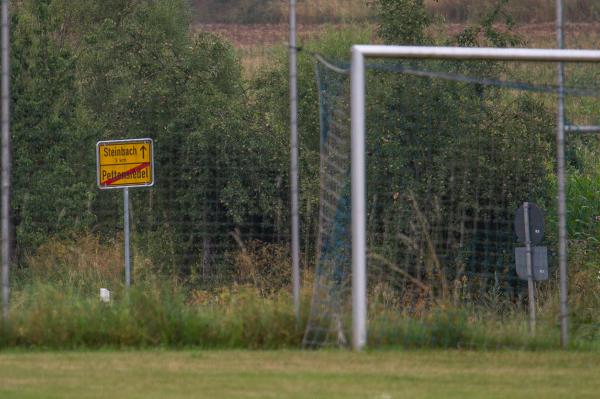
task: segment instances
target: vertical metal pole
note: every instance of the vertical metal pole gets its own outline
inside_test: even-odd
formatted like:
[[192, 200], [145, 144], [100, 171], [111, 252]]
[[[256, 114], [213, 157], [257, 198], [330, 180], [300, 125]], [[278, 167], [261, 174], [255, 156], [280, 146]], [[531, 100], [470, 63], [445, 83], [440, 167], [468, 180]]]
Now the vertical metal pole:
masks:
[[366, 141], [365, 132], [365, 80], [364, 55], [354, 46], [352, 52], [351, 81], [351, 178], [352, 198], [351, 202], [352, 210], [352, 298], [353, 320], [353, 332], [352, 339], [353, 349], [359, 351], [363, 349], [366, 344], [367, 334], [367, 300], [366, 291], [367, 287], [366, 274], [366, 152], [365, 145]]
[[300, 240], [299, 217], [299, 183], [298, 160], [298, 141], [297, 118], [297, 57], [296, 34], [296, 0], [290, 0], [290, 40], [289, 55], [290, 63], [289, 67], [290, 93], [290, 124], [291, 128], [290, 135], [291, 159], [290, 172], [291, 202], [291, 235], [293, 296], [296, 320], [300, 321]]
[[533, 277], [532, 252], [530, 234], [529, 207], [529, 203], [525, 202], [523, 205], [524, 213], [525, 236], [526, 254], [526, 266], [528, 281], [529, 312], [530, 314], [529, 325], [531, 334], [535, 334], [536, 322], [536, 313], [535, 290], [535, 285]]
[[[564, 82], [565, 76], [564, 69], [564, 65], [561, 61], [558, 66], [558, 87], [557, 132], [557, 168], [558, 190], [558, 212], [559, 224], [558, 228], [559, 248], [560, 299], [561, 339], [561, 345], [565, 350], [568, 346], [568, 286], [567, 261], [566, 197], [565, 154], [565, 105]], [[564, 49], [564, 29], [563, 6], [562, 0], [556, 0], [557, 16], [557, 40], [559, 49]]]
[[2, 242], [1, 246], [2, 260], [2, 317], [5, 324], [8, 320], [9, 308], [9, 273], [11, 257], [11, 210], [10, 206], [11, 192], [11, 144], [10, 121], [10, 69], [9, 8], [8, 0], [2, 0], [2, 19], [1, 44], [2, 50], [1, 95], [2, 103], [1, 107], [2, 143], [2, 170], [1, 193], [2, 197], [1, 214], [2, 221], [1, 236]]
[[125, 284], [126, 288], [129, 288], [131, 284], [130, 251], [130, 231], [129, 208], [129, 192], [128, 188], [123, 188], [124, 198], [124, 251], [125, 273]]

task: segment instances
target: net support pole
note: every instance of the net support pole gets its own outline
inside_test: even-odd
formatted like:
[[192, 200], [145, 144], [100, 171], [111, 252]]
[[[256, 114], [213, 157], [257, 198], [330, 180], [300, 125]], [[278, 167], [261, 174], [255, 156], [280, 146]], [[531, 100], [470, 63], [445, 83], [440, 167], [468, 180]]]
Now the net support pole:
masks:
[[290, 174], [291, 218], [291, 238], [292, 272], [293, 298], [296, 321], [300, 322], [300, 239], [299, 216], [299, 182], [298, 149], [297, 108], [297, 60], [296, 21], [296, 0], [290, 0], [290, 13], [289, 17], [290, 21], [289, 71], [290, 89]]
[[367, 338], [366, 253], [366, 165], [365, 108], [365, 80], [364, 55], [355, 46], [352, 51], [351, 82], [351, 150], [352, 228], [352, 328], [352, 345], [354, 350], [359, 351], [365, 347]]
[[9, 4], [8, 0], [2, 0], [2, 12], [1, 45], [2, 57], [1, 66], [2, 70], [1, 75], [1, 114], [2, 154], [1, 166], [2, 170], [1, 175], [1, 198], [1, 221], [2, 225], [1, 229], [2, 281], [2, 319], [5, 325], [8, 320], [9, 310], [9, 276], [11, 255], [11, 210], [10, 206], [11, 192], [11, 144], [10, 121], [10, 43], [9, 35], [10, 33], [9, 18]]
[[529, 203], [525, 202], [523, 205], [525, 232], [526, 258], [526, 267], [528, 282], [529, 320], [529, 325], [530, 333], [534, 336], [536, 327], [536, 313], [535, 290], [535, 285], [533, 277], [532, 250], [530, 232], [529, 207]]
[[[568, 346], [568, 288], [567, 255], [566, 202], [565, 150], [565, 105], [564, 82], [565, 75], [563, 62], [558, 62], [558, 95], [557, 118], [557, 133], [556, 137], [557, 145], [558, 212], [559, 223], [558, 227], [559, 249], [559, 282], [561, 339], [561, 345], [565, 350]], [[560, 50], [564, 49], [564, 28], [563, 5], [562, 0], [556, 0], [557, 24], [557, 43]]]
[[129, 191], [128, 187], [123, 189], [124, 199], [124, 253], [125, 275], [125, 287], [129, 288], [131, 284], [131, 274], [130, 251], [130, 228], [129, 205]]

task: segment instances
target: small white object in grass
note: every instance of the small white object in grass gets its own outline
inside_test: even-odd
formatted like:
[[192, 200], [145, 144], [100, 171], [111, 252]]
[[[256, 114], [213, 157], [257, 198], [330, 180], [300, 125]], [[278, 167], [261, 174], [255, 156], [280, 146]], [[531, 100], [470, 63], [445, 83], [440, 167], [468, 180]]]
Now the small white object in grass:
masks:
[[106, 303], [110, 302], [110, 292], [108, 289], [104, 288], [100, 288], [100, 299], [101, 301]]

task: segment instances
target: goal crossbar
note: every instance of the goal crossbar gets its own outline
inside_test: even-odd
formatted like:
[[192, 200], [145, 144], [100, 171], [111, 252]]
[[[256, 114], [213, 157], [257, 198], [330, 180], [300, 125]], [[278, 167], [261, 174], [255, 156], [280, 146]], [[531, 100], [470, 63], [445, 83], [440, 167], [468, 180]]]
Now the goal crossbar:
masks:
[[[351, 132], [352, 244], [352, 345], [355, 350], [362, 350], [367, 343], [367, 294], [366, 261], [367, 250], [366, 239], [366, 135], [365, 112], [365, 58], [431, 59], [476, 60], [534, 62], [579, 62], [600, 63], [600, 51], [594, 50], [509, 48], [480, 48], [417, 46], [353, 45], [352, 50], [351, 77]], [[559, 220], [559, 257], [561, 298], [566, 298], [566, 201], [564, 186], [564, 125], [560, 122], [557, 131], [557, 149], [559, 188], [558, 198]], [[564, 309], [561, 302], [561, 322], [566, 327], [566, 300]], [[557, 94], [563, 94], [561, 86]]]

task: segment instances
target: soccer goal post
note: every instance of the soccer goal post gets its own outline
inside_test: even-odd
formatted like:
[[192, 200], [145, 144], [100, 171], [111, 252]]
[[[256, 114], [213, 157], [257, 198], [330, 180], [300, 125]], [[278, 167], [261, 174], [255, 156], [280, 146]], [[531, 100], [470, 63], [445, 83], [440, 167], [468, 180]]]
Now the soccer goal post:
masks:
[[[366, 76], [365, 58], [388, 58], [418, 60], [497, 61], [559, 63], [570, 63], [574, 62], [595, 63], [600, 62], [600, 51], [588, 50], [567, 50], [545, 49], [431, 47], [368, 45], [355, 45], [352, 49], [351, 78], [351, 169], [352, 263], [352, 347], [356, 350], [362, 350], [367, 342], [367, 223], [366, 116], [365, 98], [366, 94]], [[560, 300], [561, 340], [564, 347], [567, 342], [567, 274], [565, 166], [565, 125], [563, 112], [558, 112], [556, 135], [557, 168], [558, 252]], [[557, 86], [559, 109], [564, 98], [563, 87]]]

